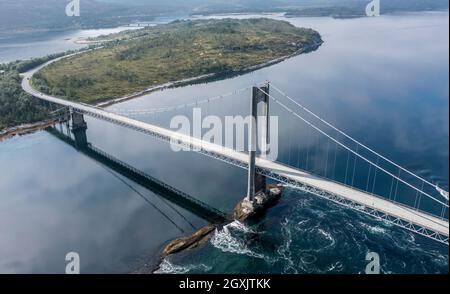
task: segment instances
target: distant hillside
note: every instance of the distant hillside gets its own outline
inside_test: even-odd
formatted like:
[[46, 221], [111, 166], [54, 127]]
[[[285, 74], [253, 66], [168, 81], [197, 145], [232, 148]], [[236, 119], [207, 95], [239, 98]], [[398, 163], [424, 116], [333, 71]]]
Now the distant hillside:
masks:
[[[193, 9], [193, 13], [202, 14], [234, 13], [257, 12], [287, 12], [291, 15], [306, 16], [333, 16], [350, 17], [355, 15], [360, 16], [365, 15], [365, 7], [372, 0], [236, 0], [220, 1], [211, 0], [204, 1], [203, 5], [198, 5]], [[381, 0], [381, 13], [418, 11], [439, 10], [448, 9], [449, 4], [449, 0]]]
[[[370, 0], [226, 0], [128, 0], [81, 0], [81, 17], [66, 17], [65, 12], [65, 7], [70, 0], [0, 0], [0, 34], [5, 32], [29, 30], [62, 30], [76, 28], [88, 28], [111, 27], [138, 21], [148, 21], [157, 16], [166, 15], [210, 14], [225, 13], [266, 12], [286, 12], [290, 15], [305, 16], [330, 16], [345, 17], [353, 15], [360, 16], [364, 14], [364, 7]], [[381, 9], [382, 13], [405, 11], [437, 10], [448, 9], [449, 0], [381, 0]]]
[[105, 3], [104, 0], [80, 0], [80, 17], [68, 17], [65, 13], [65, 8], [70, 0], [47, 0], [43, 1], [33, 0], [0, 0], [0, 32], [35, 30], [62, 30], [76, 28], [93, 28], [117, 26], [123, 24], [128, 24], [136, 20], [151, 20], [156, 16], [162, 13], [168, 13], [169, 11], [156, 5], [152, 6], [148, 5], [141, 6], [129, 5], [126, 0], [121, 3]]
[[[369, 1], [363, 0], [359, 0], [345, 1], [345, 0], [340, 3], [331, 5], [321, 5], [310, 7], [287, 10], [287, 16], [330, 16], [338, 18], [359, 17], [365, 16], [365, 9]], [[381, 0], [380, 5], [380, 14], [386, 14], [400, 12], [434, 11], [437, 10], [448, 10], [449, 2], [448, 0]]]

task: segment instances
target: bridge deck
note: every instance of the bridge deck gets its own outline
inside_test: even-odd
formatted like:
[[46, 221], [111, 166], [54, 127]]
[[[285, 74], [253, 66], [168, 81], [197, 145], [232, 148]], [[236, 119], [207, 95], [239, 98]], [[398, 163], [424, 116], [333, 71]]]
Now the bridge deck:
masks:
[[293, 180], [337, 195], [366, 207], [371, 208], [376, 210], [398, 218], [403, 219], [448, 236], [449, 234], [449, 223], [445, 220], [440, 219], [430, 215], [381, 198], [352, 188], [338, 183], [314, 176], [305, 172], [301, 171], [276, 163], [260, 160], [256, 163], [260, 166]]
[[[449, 233], [449, 225], [448, 221], [426, 214], [355, 189], [288, 167], [285, 165], [258, 158], [256, 163], [258, 169], [262, 170], [266, 173], [273, 174], [293, 182], [299, 183], [319, 190], [324, 191], [360, 205], [419, 226], [448, 237]], [[39, 67], [24, 74], [24, 78], [22, 84], [23, 89], [30, 94], [38, 98], [61, 105], [70, 107], [75, 111], [139, 131], [156, 137], [166, 141], [177, 141], [179, 144], [193, 148], [202, 153], [214, 156], [225, 161], [232, 162], [239, 166], [244, 167], [248, 164], [248, 157], [246, 154], [208, 142], [143, 122], [109, 112], [102, 109], [87, 105], [72, 102], [47, 95], [39, 92], [32, 88], [30, 84], [30, 79], [34, 73], [45, 65]]]

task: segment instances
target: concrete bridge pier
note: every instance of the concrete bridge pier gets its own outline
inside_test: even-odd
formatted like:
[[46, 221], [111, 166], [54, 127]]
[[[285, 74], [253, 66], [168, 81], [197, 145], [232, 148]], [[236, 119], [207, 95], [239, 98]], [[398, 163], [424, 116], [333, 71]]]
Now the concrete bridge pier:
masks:
[[[261, 87], [253, 87], [253, 90], [250, 105], [252, 120], [250, 124], [249, 153], [248, 178], [248, 188], [246, 197], [238, 203], [234, 211], [234, 218], [238, 220], [243, 221], [249, 217], [267, 209], [271, 205], [281, 196], [281, 186], [267, 186], [266, 177], [256, 172], [256, 156], [258, 152], [258, 145], [257, 147], [258, 138], [261, 140], [259, 144], [261, 157], [265, 158], [268, 152], [269, 140], [269, 82]], [[258, 113], [258, 106], [260, 109], [260, 113]]]
[[[258, 152], [258, 146], [257, 142], [259, 137], [261, 141], [259, 145], [261, 152], [261, 156], [266, 157], [267, 148], [269, 141], [269, 95], [268, 97], [269, 89], [269, 82], [260, 88], [256, 87], [253, 87], [250, 105], [252, 119], [250, 127], [249, 154], [248, 183], [247, 200], [252, 203], [255, 201], [255, 195], [261, 192], [266, 193], [266, 180], [265, 176], [256, 173], [256, 156]], [[258, 105], [261, 106], [261, 113], [258, 115]], [[261, 118], [258, 122], [258, 116]]]
[[70, 112], [71, 122], [71, 132], [74, 134], [76, 146], [79, 148], [83, 148], [87, 146], [88, 144], [86, 132], [87, 128], [87, 124], [84, 118], [83, 114], [78, 113], [72, 110], [71, 108]]

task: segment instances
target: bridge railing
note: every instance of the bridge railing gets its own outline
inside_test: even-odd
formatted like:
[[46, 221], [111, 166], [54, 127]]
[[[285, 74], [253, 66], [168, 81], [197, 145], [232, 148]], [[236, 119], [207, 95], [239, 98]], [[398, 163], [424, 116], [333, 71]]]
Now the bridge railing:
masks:
[[[284, 157], [280, 159], [282, 163], [351, 187], [372, 195], [380, 197], [444, 219], [448, 219], [448, 193], [436, 184], [403, 167], [360, 142], [317, 115], [307, 108], [272, 84], [270, 93], [266, 93], [281, 110], [290, 114], [296, 119], [295, 129], [288, 130], [287, 138], [280, 140], [288, 146], [283, 152]], [[300, 136], [303, 141], [296, 146]]]
[[[282, 150], [280, 155], [279, 162], [297, 168], [342, 184], [383, 198], [448, 220], [448, 193], [431, 180], [428, 180], [405, 168], [367, 146], [333, 125], [282, 91], [271, 82], [270, 87], [270, 93], [266, 93], [273, 101], [270, 106], [272, 115], [273, 106], [277, 105], [281, 110], [280, 117], [284, 117], [287, 113], [296, 119], [291, 130], [288, 125], [280, 125], [280, 132], [289, 132], [286, 138], [280, 140]], [[112, 107], [109, 111], [134, 117], [139, 116], [147, 120], [151, 119], [150, 123], [169, 128], [170, 120], [174, 114], [181, 114], [187, 116], [192, 122], [192, 108], [201, 108], [203, 117], [211, 114], [224, 113], [224, 109], [231, 111], [231, 115], [241, 114], [248, 115], [248, 99], [242, 99], [250, 97], [249, 87], [208, 98], [202, 98], [178, 105], [145, 109], [123, 109]], [[303, 141], [297, 146], [291, 146], [298, 141]], [[222, 146], [225, 146], [225, 138], [222, 138]], [[230, 105], [238, 106], [232, 109]], [[164, 117], [164, 113], [171, 114]]]

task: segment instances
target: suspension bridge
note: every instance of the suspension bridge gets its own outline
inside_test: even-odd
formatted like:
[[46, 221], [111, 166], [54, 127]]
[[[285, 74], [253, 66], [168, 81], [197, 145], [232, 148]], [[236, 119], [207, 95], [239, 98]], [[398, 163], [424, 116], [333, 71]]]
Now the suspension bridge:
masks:
[[[72, 124], [72, 131], [78, 144], [87, 145], [85, 115], [131, 129], [170, 143], [175, 144], [232, 165], [248, 170], [248, 188], [247, 199], [253, 202], [256, 194], [266, 187], [260, 184], [269, 179], [317, 196], [442, 243], [449, 245], [448, 193], [436, 184], [399, 165], [360, 142], [319, 116], [272, 84], [256, 85], [221, 95], [179, 105], [147, 109], [123, 109], [115, 108], [105, 109], [81, 103], [72, 102], [41, 93], [32, 87], [30, 80], [38, 68], [25, 74], [22, 84], [23, 89], [30, 94], [49, 103], [61, 106], [69, 111]], [[264, 123], [258, 125], [255, 121], [249, 125], [249, 146], [255, 147], [258, 139], [265, 145], [269, 143], [269, 104], [271, 110], [276, 104], [283, 115], [294, 118], [299, 135], [291, 134], [289, 138], [287, 151], [288, 159], [270, 160], [256, 148], [250, 148], [247, 152], [236, 151], [233, 147], [217, 144], [186, 134], [136, 119], [131, 117], [173, 112], [212, 103], [232, 96], [250, 99], [249, 104], [245, 103], [247, 111], [250, 104], [250, 114], [254, 119], [262, 113]], [[306, 142], [303, 147], [293, 147], [292, 138]], [[301, 136], [300, 129], [307, 130]]]

